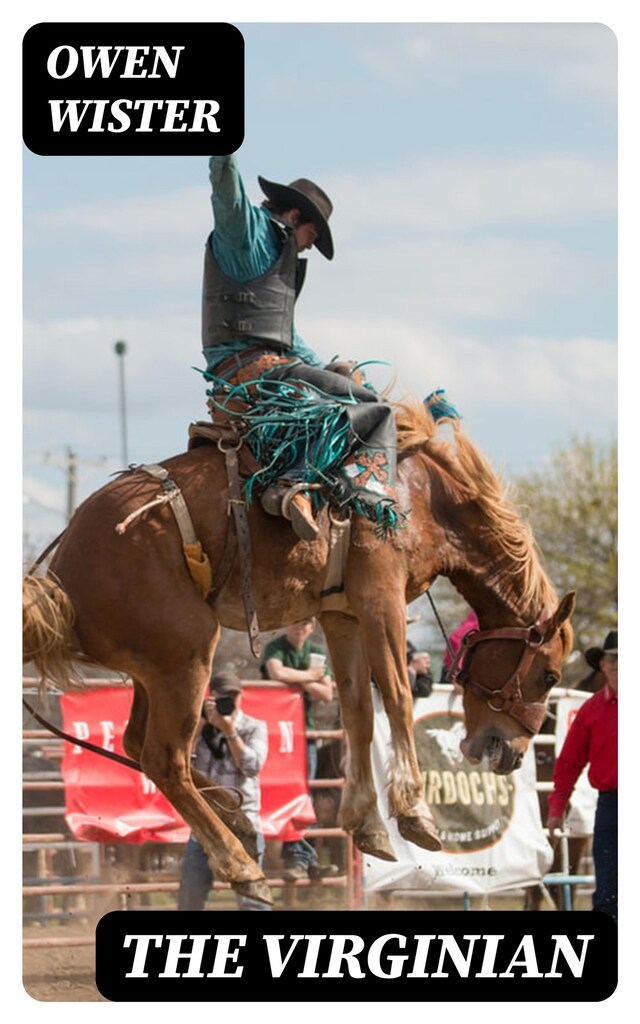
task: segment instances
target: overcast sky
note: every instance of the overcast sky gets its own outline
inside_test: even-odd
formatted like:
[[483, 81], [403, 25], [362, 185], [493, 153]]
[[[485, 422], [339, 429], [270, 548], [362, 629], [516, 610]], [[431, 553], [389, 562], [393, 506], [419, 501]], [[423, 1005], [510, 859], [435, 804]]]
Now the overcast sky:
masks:
[[[314, 250], [296, 314], [297, 331], [324, 359], [340, 356], [386, 363], [369, 369], [377, 385], [394, 382], [393, 395], [424, 394], [443, 385], [462, 413], [467, 430], [508, 476], [539, 466], [574, 435], [615, 436], [617, 414], [616, 233], [617, 42], [603, 24], [236, 24], [246, 44], [246, 134], [238, 158], [250, 197], [262, 199], [256, 176], [284, 182], [303, 175], [317, 180], [334, 201], [335, 260], [327, 262]], [[155, 461], [185, 449], [189, 421], [206, 416], [200, 349], [200, 290], [204, 241], [211, 227], [207, 158], [45, 158], [24, 152], [24, 525], [35, 546], [63, 528], [66, 499], [65, 465], [69, 448], [79, 457], [78, 501], [122, 466], [119, 371], [113, 343], [124, 338], [128, 461]]]
[[[616, 39], [606, 24], [617, 25], [623, 63], [626, 141], [621, 168], [627, 200], [619, 226], [626, 253], [622, 312], [628, 331], [621, 344], [629, 414], [637, 378], [630, 354], [637, 346], [637, 270], [636, 239], [638, 47], [635, 6], [622, 0], [491, 3], [429, 2], [418, 14], [458, 24], [262, 24], [265, 17], [360, 18], [363, 4], [252, 2], [149, 4], [111, 0], [110, 5], [25, 0], [3, 16], [9, 54], [3, 54], [5, 134], [16, 142], [3, 156], [3, 170], [20, 144], [20, 39], [28, 25], [47, 20], [227, 20], [240, 27], [246, 42], [246, 138], [238, 157], [250, 194], [258, 202], [257, 174], [285, 182], [302, 175], [316, 179], [334, 199], [335, 261], [328, 263], [315, 253], [297, 312], [297, 330], [321, 355], [386, 360], [392, 365], [372, 371], [381, 382], [396, 378], [396, 394], [419, 394], [444, 385], [464, 415], [467, 429], [497, 465], [514, 474], [542, 464], [575, 433], [609, 439], [616, 431], [617, 326], [616, 321]], [[20, 184], [23, 189], [24, 314], [23, 352], [24, 528], [37, 548], [64, 526], [66, 453], [70, 447], [81, 459], [78, 499], [100, 486], [121, 463], [118, 375], [113, 343], [125, 338], [129, 460], [152, 461], [185, 449], [188, 422], [205, 416], [199, 340], [200, 281], [204, 240], [211, 226], [206, 159], [40, 158], [25, 151], [23, 168], [11, 163], [16, 178], [3, 188], [6, 221], [11, 227], [4, 260], [8, 292], [5, 346], [10, 371], [4, 378], [5, 445], [12, 451], [19, 421], [20, 383]], [[406, 19], [412, 5], [365, 5], [369, 17]], [[633, 937], [620, 946], [620, 995], [632, 976]], [[517, 1004], [518, 1020], [538, 1020], [539, 1005]], [[601, 1019], [602, 1008], [580, 1004], [581, 1020]], [[18, 604], [12, 599], [9, 636], [19, 637]], [[633, 814], [620, 857], [633, 855]], [[301, 1009], [311, 1021], [325, 1013], [322, 1004]], [[635, 544], [627, 543], [622, 569], [633, 563]], [[467, 1010], [447, 1007], [449, 1019], [462, 1020]], [[628, 740], [636, 719], [627, 714]], [[627, 454], [636, 436], [627, 430]]]

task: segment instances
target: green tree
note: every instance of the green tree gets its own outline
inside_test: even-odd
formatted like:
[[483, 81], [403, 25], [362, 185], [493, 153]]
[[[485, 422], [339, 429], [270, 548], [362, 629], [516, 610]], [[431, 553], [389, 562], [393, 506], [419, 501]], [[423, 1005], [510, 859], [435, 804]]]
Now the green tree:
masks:
[[[576, 650], [584, 651], [588, 646], [601, 645], [608, 630], [617, 625], [618, 579], [618, 482], [617, 449], [615, 441], [600, 443], [587, 436], [573, 438], [567, 446], [556, 451], [545, 469], [530, 473], [515, 480], [518, 502], [525, 505], [548, 574], [561, 594], [573, 589], [577, 591], [577, 605], [573, 620]], [[587, 672], [584, 661], [580, 658], [566, 675], [573, 682]]]

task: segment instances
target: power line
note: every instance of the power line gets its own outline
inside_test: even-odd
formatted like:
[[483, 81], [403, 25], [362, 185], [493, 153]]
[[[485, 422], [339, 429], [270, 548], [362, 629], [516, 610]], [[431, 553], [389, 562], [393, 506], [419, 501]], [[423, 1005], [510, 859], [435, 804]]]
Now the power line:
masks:
[[49, 451], [44, 451], [42, 459], [44, 464], [56, 466], [64, 472], [66, 480], [66, 517], [67, 521], [71, 518], [77, 502], [77, 482], [79, 466], [90, 467], [96, 467], [103, 466], [107, 461], [107, 456], [101, 456], [96, 460], [80, 459], [71, 447], [67, 447], [65, 457], [53, 457]]

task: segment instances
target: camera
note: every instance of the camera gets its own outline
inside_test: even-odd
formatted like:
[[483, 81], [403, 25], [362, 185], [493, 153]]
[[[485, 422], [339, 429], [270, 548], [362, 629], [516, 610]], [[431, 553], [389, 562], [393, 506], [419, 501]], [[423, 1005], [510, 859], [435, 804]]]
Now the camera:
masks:
[[216, 709], [220, 715], [225, 716], [232, 714], [235, 709], [235, 701], [233, 697], [229, 695], [222, 695], [216, 698], [215, 703]]

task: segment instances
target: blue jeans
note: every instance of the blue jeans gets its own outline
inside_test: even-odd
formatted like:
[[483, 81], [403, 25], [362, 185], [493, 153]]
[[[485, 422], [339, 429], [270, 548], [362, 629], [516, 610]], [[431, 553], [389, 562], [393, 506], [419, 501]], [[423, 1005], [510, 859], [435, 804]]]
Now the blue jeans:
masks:
[[599, 793], [596, 811], [593, 840], [593, 855], [595, 874], [595, 888], [592, 899], [593, 910], [603, 911], [613, 917], [617, 923], [617, 891], [618, 887], [617, 874], [618, 850], [618, 790]]
[[[191, 835], [186, 845], [184, 857], [182, 863], [177, 909], [197, 911], [204, 909], [208, 895], [213, 883], [213, 878], [204, 849], [194, 837]], [[272, 909], [269, 905], [257, 900], [237, 895], [238, 910], [263, 911], [268, 911]], [[258, 862], [261, 866], [265, 847], [264, 835], [257, 833]]]
[[[318, 864], [318, 859], [314, 844], [304, 839], [282, 843], [282, 859], [285, 867], [291, 867], [295, 865], [301, 865], [306, 869], [313, 865]], [[309, 780], [315, 779], [317, 772], [317, 749], [315, 741], [311, 740], [307, 742], [307, 775]]]

